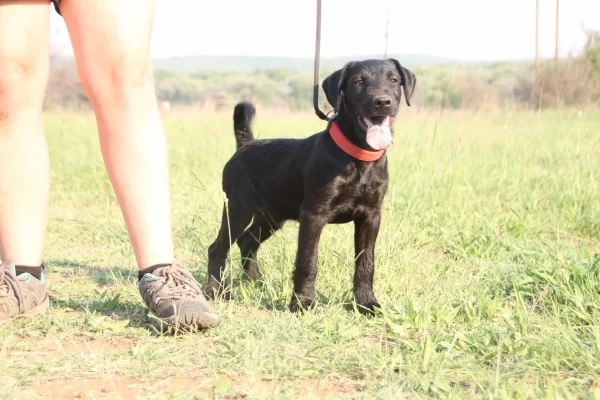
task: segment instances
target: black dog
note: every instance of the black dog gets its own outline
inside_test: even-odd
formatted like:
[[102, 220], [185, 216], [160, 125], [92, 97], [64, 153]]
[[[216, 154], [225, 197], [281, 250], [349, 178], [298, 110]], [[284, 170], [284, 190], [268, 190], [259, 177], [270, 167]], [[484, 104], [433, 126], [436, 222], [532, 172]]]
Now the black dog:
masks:
[[[242, 102], [235, 107], [233, 119], [237, 150], [224, 167], [223, 176], [223, 188], [229, 202], [223, 212], [221, 228], [216, 239], [209, 249], [208, 273], [209, 277], [207, 294], [212, 298], [223, 290], [222, 272], [231, 243], [236, 241], [240, 249], [246, 277], [257, 278], [261, 276], [255, 258], [260, 244], [266, 240], [288, 220], [300, 221], [298, 247], [294, 275], [294, 294], [289, 305], [291, 312], [313, 306], [318, 259], [318, 241], [323, 228], [328, 223], [338, 224], [353, 221], [355, 225], [355, 270], [353, 292], [360, 311], [368, 315], [379, 305], [373, 292], [374, 250], [381, 219], [381, 205], [388, 186], [387, 158], [384, 151], [392, 143], [392, 124], [399, 107], [402, 86], [407, 106], [415, 89], [416, 79], [413, 73], [401, 66], [396, 59], [350, 62], [324, 80], [322, 86], [327, 98], [337, 113], [335, 119], [329, 122], [326, 130], [304, 139], [255, 140], [250, 126], [256, 110], [251, 104]], [[229, 299], [229, 291], [225, 290], [224, 296]]]

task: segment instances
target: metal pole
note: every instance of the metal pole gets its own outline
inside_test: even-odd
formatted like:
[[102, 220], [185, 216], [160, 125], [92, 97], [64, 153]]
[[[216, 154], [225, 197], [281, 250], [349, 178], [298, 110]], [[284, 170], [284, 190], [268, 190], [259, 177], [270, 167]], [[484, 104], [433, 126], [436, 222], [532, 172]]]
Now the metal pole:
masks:
[[556, 17], [555, 28], [556, 32], [555, 33], [555, 65], [559, 64], [558, 63], [559, 53], [559, 6], [559, 0], [556, 0]]
[[389, 10], [386, 14], [386, 27], [385, 38], [385, 42], [384, 59], [387, 59], [388, 57], [388, 51], [389, 31]]
[[539, 69], [539, 14], [539, 0], [536, 0], [536, 11], [535, 34], [535, 81], [536, 85], [538, 83]]
[[315, 112], [318, 117], [323, 120], [328, 120], [328, 118], [319, 108], [318, 100], [319, 90], [319, 79], [320, 57], [321, 26], [321, 0], [317, 0], [317, 10], [316, 33], [315, 60], [314, 63], [314, 76], [313, 99], [313, 104]]

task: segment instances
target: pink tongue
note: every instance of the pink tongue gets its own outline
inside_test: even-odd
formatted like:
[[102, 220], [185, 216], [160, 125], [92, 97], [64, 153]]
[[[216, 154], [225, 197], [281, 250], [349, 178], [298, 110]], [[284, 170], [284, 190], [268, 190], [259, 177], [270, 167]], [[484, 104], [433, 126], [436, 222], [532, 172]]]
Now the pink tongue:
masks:
[[365, 122], [368, 128], [367, 130], [366, 139], [367, 142], [373, 149], [378, 150], [386, 149], [392, 142], [392, 137], [390, 128], [389, 123], [389, 117], [387, 117], [382, 124], [378, 125], [374, 125], [371, 121], [365, 118]]

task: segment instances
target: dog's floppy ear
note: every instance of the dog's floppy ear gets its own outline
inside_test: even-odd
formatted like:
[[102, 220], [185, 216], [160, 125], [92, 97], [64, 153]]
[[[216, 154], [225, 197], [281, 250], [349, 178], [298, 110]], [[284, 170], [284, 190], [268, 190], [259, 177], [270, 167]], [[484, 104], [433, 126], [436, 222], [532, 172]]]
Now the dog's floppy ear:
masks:
[[349, 61], [343, 68], [334, 72], [325, 79], [322, 84], [322, 87], [328, 101], [337, 113], [338, 101], [341, 93], [343, 89], [345, 83], [346, 73], [347, 69], [354, 63]]
[[410, 99], [414, 93], [417, 81], [416, 77], [412, 72], [405, 68], [401, 66], [399, 62], [395, 59], [392, 58], [388, 59], [394, 63], [400, 75], [404, 93], [406, 104], [411, 107]]

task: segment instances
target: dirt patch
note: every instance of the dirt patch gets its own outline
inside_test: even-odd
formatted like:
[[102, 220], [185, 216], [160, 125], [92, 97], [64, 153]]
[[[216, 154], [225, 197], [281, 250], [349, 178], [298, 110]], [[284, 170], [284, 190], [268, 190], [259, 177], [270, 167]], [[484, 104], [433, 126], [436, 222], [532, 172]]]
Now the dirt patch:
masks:
[[29, 395], [28, 397], [33, 398], [37, 397], [42, 398], [61, 400], [66, 399], [133, 399], [144, 393], [141, 387], [136, 381], [120, 376], [109, 376], [101, 378], [55, 379], [51, 379], [46, 382], [27, 387], [23, 392]]
[[21, 392], [25, 398], [48, 398], [60, 400], [73, 399], [128, 399], [143, 398], [149, 396], [158, 397], [162, 394], [166, 396], [176, 394], [182, 396], [196, 396], [200, 398], [221, 399], [244, 399], [250, 394], [254, 397], [263, 395], [276, 394], [282, 391], [292, 390], [300, 396], [310, 395], [327, 398], [346, 398], [356, 394], [358, 384], [331, 380], [318, 381], [305, 379], [292, 381], [269, 381], [255, 380], [243, 377], [230, 378], [226, 376], [208, 377], [169, 377], [161, 381], [143, 382], [120, 375], [113, 375], [100, 378], [50, 379], [43, 383], [36, 384], [25, 388]]
[[92, 358], [109, 353], [122, 350], [128, 350], [134, 345], [135, 341], [131, 339], [123, 338], [119, 338], [114, 340], [102, 338], [95, 339], [81, 338], [71, 338], [67, 339], [51, 338], [46, 338], [42, 340], [30, 338], [20, 338], [6, 350], [6, 359], [16, 358], [15, 357], [34, 360], [63, 357], [76, 354], [83, 355], [87, 358]]
[[595, 238], [585, 237], [581, 237], [575, 233], [563, 232], [559, 234], [555, 232], [550, 232], [549, 234], [550, 240], [554, 241], [558, 241], [568, 246], [575, 248], [585, 247], [591, 250], [592, 252], [600, 249], [600, 242]]
[[[310, 395], [320, 398], [350, 398], [360, 390], [359, 382], [329, 378], [324, 379], [270, 380], [255, 376], [231, 376], [215, 371], [182, 368], [181, 370], [166, 369], [162, 379], [144, 380], [128, 377], [124, 371], [97, 376], [81, 371], [81, 376], [49, 375], [42, 377], [30, 384], [24, 386], [16, 380], [10, 386], [17, 390], [21, 399], [113, 399], [160, 398], [175, 394], [185, 398], [229, 399], [260, 398], [275, 396], [284, 393], [302, 398]], [[46, 337], [42, 340], [31, 338], [20, 338], [7, 346], [5, 352], [7, 363], [12, 359], [31, 361], [31, 363], [50, 362], [55, 359], [74, 356], [90, 361], [97, 360], [101, 361], [112, 353], [126, 351], [136, 345], [137, 341], [131, 338], [109, 338], [101, 337], [94, 339], [82, 337], [63, 338], [57, 337]], [[160, 371], [154, 371], [154, 376], [160, 376]]]
[[434, 249], [436, 250], [429, 251], [427, 254], [427, 258], [433, 262], [438, 262], [446, 258], [447, 256], [445, 250], [441, 249]]
[[343, 381], [327, 379], [321, 381], [304, 379], [306, 380], [296, 380], [290, 382], [293, 387], [300, 390], [300, 393], [307, 394], [311, 394], [319, 397], [336, 398], [342, 398], [354, 396], [357, 392], [359, 387], [358, 383], [349, 381]]

